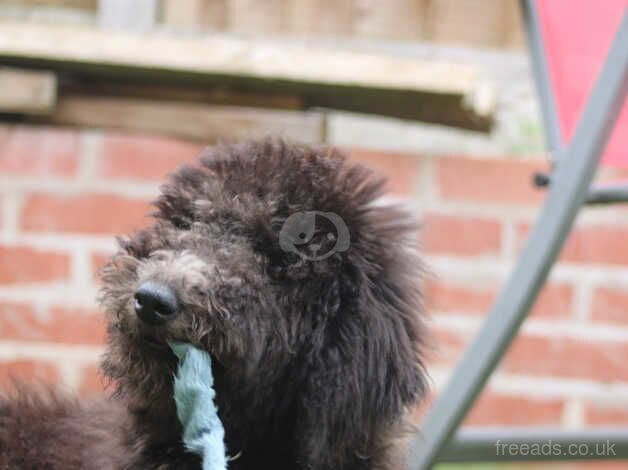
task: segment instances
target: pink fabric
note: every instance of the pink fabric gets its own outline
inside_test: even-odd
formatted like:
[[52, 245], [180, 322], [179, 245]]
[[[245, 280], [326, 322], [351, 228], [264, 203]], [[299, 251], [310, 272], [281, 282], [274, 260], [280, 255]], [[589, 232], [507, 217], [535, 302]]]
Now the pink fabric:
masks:
[[[578, 119], [601, 68], [621, 19], [624, 10], [628, 5], [628, 0], [539, 0], [538, 4], [542, 30], [554, 93], [558, 110], [564, 141], [568, 142], [574, 132]], [[625, 103], [621, 114], [605, 152], [603, 165], [628, 168], [628, 103]]]

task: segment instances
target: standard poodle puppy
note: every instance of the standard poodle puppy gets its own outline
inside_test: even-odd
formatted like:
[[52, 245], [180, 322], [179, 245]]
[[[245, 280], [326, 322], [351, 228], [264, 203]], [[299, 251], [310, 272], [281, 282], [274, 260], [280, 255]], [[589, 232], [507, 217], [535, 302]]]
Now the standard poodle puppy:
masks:
[[205, 350], [212, 356], [216, 398], [230, 460], [228, 469], [317, 470], [402, 469], [403, 453], [398, 451], [407, 413], [427, 392], [424, 365], [425, 334], [421, 311], [421, 263], [415, 251], [415, 226], [402, 209], [379, 202], [384, 182], [365, 167], [349, 164], [341, 153], [331, 148], [310, 148], [270, 139], [209, 148], [196, 164], [180, 167], [162, 188], [150, 226], [120, 241], [120, 249], [103, 269], [101, 301], [108, 324], [108, 342], [101, 371], [116, 388], [113, 396], [86, 403], [21, 387], [17, 395], [0, 401], [0, 469], [200, 469], [200, 459], [184, 449], [173, 397], [173, 376], [178, 363], [165, 341], [183, 341]]

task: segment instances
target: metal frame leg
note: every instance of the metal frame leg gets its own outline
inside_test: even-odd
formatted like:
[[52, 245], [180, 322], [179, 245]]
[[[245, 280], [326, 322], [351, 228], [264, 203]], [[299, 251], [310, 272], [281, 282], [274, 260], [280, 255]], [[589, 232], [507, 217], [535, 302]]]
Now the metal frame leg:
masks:
[[[540, 19], [536, 0], [520, 0], [520, 4], [526, 29], [526, 35], [528, 47], [532, 59], [531, 63], [543, 120], [547, 148], [550, 153], [551, 162], [557, 162], [564, 147], [562, 131], [557, 111], [556, 102], [551, 83], [549, 68], [545, 51], [543, 46], [544, 42], [540, 24]], [[586, 202], [589, 205], [607, 204], [621, 202], [628, 202], [628, 183], [592, 187]], [[546, 179], [542, 184], [534, 183], [538, 186], [548, 187], [551, 182], [550, 175], [538, 174]]]
[[[621, 182], [623, 183], [604, 184], [591, 187], [587, 196], [585, 203], [588, 205], [599, 205], [619, 203], [624, 203], [628, 202], [628, 182]], [[534, 177], [534, 185], [540, 188], [546, 188], [550, 186], [552, 181], [551, 176], [541, 173], [536, 173]]]
[[536, 0], [520, 0], [520, 4], [527, 31], [526, 37], [532, 60], [531, 64], [538, 95], [544, 126], [547, 147], [554, 160], [564, 146], [562, 132], [555, 103], [555, 98], [552, 89], [548, 64], [543, 44], [544, 44]]
[[514, 271], [493, 305], [483, 326], [454, 372], [453, 376], [424, 420], [421, 433], [414, 437], [409, 454], [409, 467], [414, 470], [428, 469], [432, 466], [466, 414], [509, 345], [536, 298], [586, 196], [598, 163], [628, 91], [628, 7], [624, 14], [601, 73], [588, 100], [572, 140], [555, 172], [552, 185], [541, 213], [528, 239]]

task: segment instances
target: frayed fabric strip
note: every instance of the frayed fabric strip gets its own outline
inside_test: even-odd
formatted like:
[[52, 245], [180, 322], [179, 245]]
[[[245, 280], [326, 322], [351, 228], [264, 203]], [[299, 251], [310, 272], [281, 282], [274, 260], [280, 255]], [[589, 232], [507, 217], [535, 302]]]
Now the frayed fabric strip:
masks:
[[213, 379], [210, 355], [186, 343], [168, 343], [179, 360], [179, 366], [174, 381], [174, 396], [178, 416], [183, 428], [183, 441], [186, 449], [201, 456], [203, 470], [227, 470], [227, 460], [224, 439], [224, 428], [218, 416], [216, 406], [214, 402], [215, 394], [213, 387]]

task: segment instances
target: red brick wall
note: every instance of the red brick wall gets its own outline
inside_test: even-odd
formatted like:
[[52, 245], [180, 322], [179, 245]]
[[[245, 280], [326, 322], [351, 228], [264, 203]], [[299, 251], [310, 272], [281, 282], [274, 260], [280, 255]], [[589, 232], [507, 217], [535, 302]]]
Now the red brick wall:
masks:
[[[155, 196], [160, 179], [179, 163], [194, 157], [200, 146], [156, 137], [72, 130], [0, 125], [0, 381], [5, 384], [10, 376], [56, 382], [86, 394], [102, 389], [96, 366], [105, 331], [94, 299], [97, 293], [96, 271], [114, 247], [113, 235], [143, 226], [148, 201]], [[532, 314], [493, 380], [468, 419], [474, 424], [561, 424], [572, 427], [610, 423], [628, 424], [628, 213], [624, 207], [589, 209], [582, 216]], [[440, 388], [484, 315], [512, 266], [544, 195], [530, 186], [531, 172], [547, 167], [541, 159], [487, 158], [465, 156], [435, 157], [353, 150], [353, 159], [372, 165], [389, 176], [393, 197], [409, 198], [420, 212], [424, 225], [420, 237], [432, 275], [427, 282], [427, 300], [438, 345], [429, 362], [436, 392]]]

